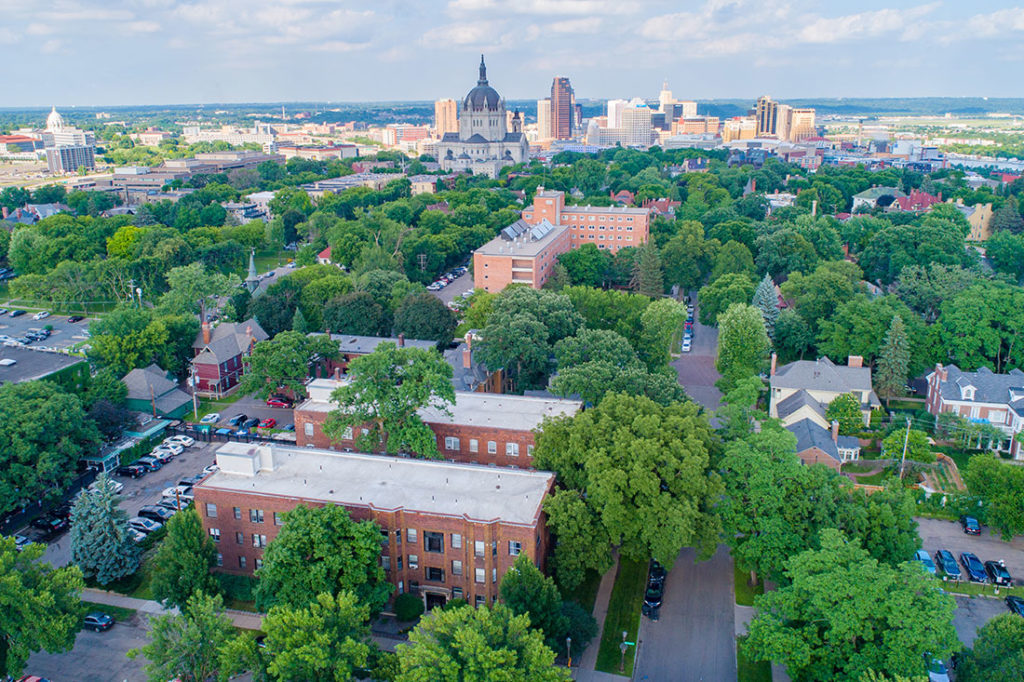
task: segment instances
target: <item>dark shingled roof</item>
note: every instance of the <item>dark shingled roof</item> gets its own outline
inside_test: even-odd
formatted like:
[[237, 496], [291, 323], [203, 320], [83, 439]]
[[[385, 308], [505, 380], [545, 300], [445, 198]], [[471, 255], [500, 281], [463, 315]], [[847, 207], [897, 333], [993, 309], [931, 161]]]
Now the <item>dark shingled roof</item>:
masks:
[[946, 400], [966, 400], [962, 396], [962, 389], [972, 385], [975, 389], [973, 402], [1004, 404], [1009, 405], [1019, 412], [1024, 410], [1024, 371], [1016, 368], [1005, 374], [997, 374], [987, 367], [982, 367], [974, 372], [966, 372], [951, 364], [946, 366], [947, 380], [940, 384], [941, 396]]
[[809, 406], [824, 418], [826, 410], [826, 406], [816, 400], [805, 390], [800, 390], [777, 404], [776, 409], [779, 418], [784, 420], [790, 415], [794, 413], [804, 406]]
[[846, 449], [860, 449], [858, 438], [847, 436], [838, 436], [838, 444], [832, 440], [830, 430], [823, 428], [808, 418], [786, 427], [797, 437], [797, 454], [813, 448], [818, 448], [837, 461], [842, 461], [838, 451], [839, 447]]

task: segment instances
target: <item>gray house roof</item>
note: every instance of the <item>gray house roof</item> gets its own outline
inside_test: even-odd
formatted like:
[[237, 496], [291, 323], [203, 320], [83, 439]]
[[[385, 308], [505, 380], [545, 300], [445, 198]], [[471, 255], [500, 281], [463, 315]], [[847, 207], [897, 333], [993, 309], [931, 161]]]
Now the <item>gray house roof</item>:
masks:
[[805, 390], [800, 390], [780, 402], [776, 406], [776, 410], [779, 418], [783, 420], [803, 407], [808, 406], [818, 413], [824, 418], [827, 406], [816, 400]]
[[122, 382], [127, 386], [127, 398], [132, 399], [149, 401], [154, 395], [158, 397], [176, 388], [177, 384], [168, 378], [166, 372], [154, 363], [143, 369], [134, 369], [122, 378]]
[[[363, 355], [373, 353], [380, 344], [387, 342], [393, 343], [400, 346], [398, 337], [361, 336], [348, 334], [331, 334], [331, 339], [339, 342], [339, 350], [343, 354]], [[437, 346], [436, 342], [431, 340], [403, 339], [404, 347], [413, 347], [428, 350]]]
[[797, 437], [797, 453], [803, 452], [812, 448], [818, 448], [837, 461], [842, 461], [838, 451], [840, 447], [844, 449], [860, 449], [858, 438], [847, 436], [838, 436], [838, 442], [832, 440], [830, 430], [820, 426], [808, 418], [786, 427]]
[[236, 323], [222, 323], [212, 329], [210, 342], [204, 344], [202, 330], [197, 336], [192, 347], [200, 352], [196, 356], [197, 361], [206, 363], [213, 362], [219, 364], [248, 351], [251, 343], [269, 339], [268, 335], [254, 318], [245, 321]]
[[854, 391], [868, 391], [870, 406], [880, 406], [880, 402], [874, 393], [872, 387], [870, 367], [852, 367], [837, 365], [825, 356], [813, 361], [796, 361], [780, 367], [770, 381], [772, 388], [800, 389], [846, 393]]
[[944, 400], [966, 400], [962, 396], [961, 389], [972, 385], [975, 390], [973, 402], [1004, 404], [1011, 406], [1018, 412], [1024, 409], [1024, 371], [1016, 368], [1005, 374], [997, 374], [987, 367], [983, 367], [974, 372], [966, 372], [953, 365], [947, 365], [944, 369], [948, 372], [946, 381], [940, 383], [940, 393]]
[[479, 385], [487, 380], [491, 374], [483, 363], [477, 360], [475, 350], [470, 350], [470, 367], [465, 367], [464, 353], [468, 348], [466, 342], [461, 342], [456, 348], [445, 350], [443, 356], [453, 370], [452, 382], [457, 391], [474, 391]]

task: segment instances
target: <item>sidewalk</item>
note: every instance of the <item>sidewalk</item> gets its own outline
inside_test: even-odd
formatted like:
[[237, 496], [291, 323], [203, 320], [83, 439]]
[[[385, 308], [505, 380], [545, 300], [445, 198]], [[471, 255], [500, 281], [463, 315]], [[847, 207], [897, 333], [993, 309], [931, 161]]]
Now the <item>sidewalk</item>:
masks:
[[604, 623], [607, 613], [611, 594], [618, 571], [618, 557], [612, 569], [605, 573], [601, 580], [594, 606], [593, 615], [600, 627], [597, 635], [585, 651], [578, 667], [574, 667], [571, 672], [574, 679], [584, 682], [622, 682], [626, 677], [595, 670], [597, 656], [603, 632]]

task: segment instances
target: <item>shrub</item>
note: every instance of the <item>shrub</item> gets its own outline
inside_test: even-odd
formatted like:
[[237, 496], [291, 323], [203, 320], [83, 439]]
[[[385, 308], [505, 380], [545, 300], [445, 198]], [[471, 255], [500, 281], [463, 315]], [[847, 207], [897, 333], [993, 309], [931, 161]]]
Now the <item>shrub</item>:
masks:
[[457, 608], [461, 608], [469, 605], [465, 599], [457, 598], [447, 601], [443, 607], [442, 606], [443, 610], [451, 610]]
[[394, 607], [397, 620], [402, 621], [411, 621], [416, 619], [424, 613], [424, 606], [422, 600], [416, 595], [409, 593], [404, 593], [395, 598]]
[[237, 575], [218, 573], [216, 575], [220, 585], [221, 590], [226, 600], [230, 600], [246, 602], [251, 602], [255, 600], [254, 593], [257, 580], [251, 576]]

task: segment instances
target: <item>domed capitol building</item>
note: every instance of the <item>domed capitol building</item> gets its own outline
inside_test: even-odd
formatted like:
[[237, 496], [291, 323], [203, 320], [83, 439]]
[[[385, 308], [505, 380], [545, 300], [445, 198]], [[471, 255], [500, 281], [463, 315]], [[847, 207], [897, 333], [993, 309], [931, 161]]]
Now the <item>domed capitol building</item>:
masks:
[[496, 177], [500, 168], [528, 160], [529, 144], [522, 130], [522, 119], [518, 111], [510, 119], [507, 115], [504, 100], [488, 83], [483, 55], [481, 55], [478, 84], [466, 95], [459, 112], [459, 133], [445, 133], [438, 145], [438, 157], [443, 170], [454, 171], [466, 171]]

